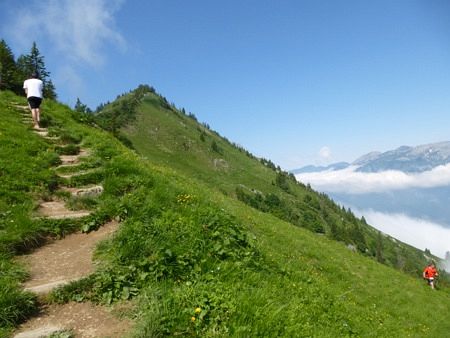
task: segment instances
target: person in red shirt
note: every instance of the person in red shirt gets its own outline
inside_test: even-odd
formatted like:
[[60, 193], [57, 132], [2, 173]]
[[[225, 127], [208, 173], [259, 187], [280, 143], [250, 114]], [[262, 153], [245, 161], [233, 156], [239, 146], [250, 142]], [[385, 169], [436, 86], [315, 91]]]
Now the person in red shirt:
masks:
[[438, 276], [438, 272], [433, 262], [432, 262], [428, 264], [428, 266], [424, 269], [423, 274], [423, 278], [427, 280], [428, 284], [433, 290], [435, 287], [434, 282], [436, 277]]

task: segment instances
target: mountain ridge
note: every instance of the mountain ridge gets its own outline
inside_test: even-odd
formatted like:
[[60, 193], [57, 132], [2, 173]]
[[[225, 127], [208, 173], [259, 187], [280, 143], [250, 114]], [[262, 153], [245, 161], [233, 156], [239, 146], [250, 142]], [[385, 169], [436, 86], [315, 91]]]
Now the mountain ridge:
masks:
[[[396, 170], [408, 173], [419, 173], [430, 170], [438, 166], [450, 163], [450, 141], [442, 141], [438, 142], [415, 146], [401, 146], [395, 149], [384, 152], [373, 151], [359, 157], [354, 161], [350, 163], [344, 162], [339, 162], [331, 164], [327, 166], [319, 167], [308, 165], [298, 169], [289, 170], [294, 174], [303, 173], [321, 172], [328, 170], [340, 170], [350, 166], [356, 166], [356, 172], [373, 173], [391, 170]], [[348, 164], [346, 167], [342, 164]]]
[[[285, 172], [269, 160], [256, 157], [241, 147], [231, 142], [210, 128], [208, 124], [198, 122], [194, 114], [187, 114], [183, 108], [178, 109], [152, 88], [147, 86], [146, 95], [141, 95], [141, 104], [137, 104], [131, 118], [124, 119], [122, 106], [126, 106], [127, 95], [135, 103], [133, 91], [121, 97], [115, 102], [104, 107], [104, 111], [99, 113], [99, 124], [108, 125], [108, 121], [127, 120], [115, 132], [121, 140], [126, 139], [126, 143], [140, 154], [162, 165], [170, 163], [173, 168], [207, 184], [221, 193], [234, 198], [258, 210], [269, 213], [293, 224], [344, 242], [364, 253], [376, 257], [376, 230], [364, 222], [357, 221], [351, 211], [345, 213], [345, 218], [336, 214], [339, 207], [326, 195], [318, 194], [311, 189], [298, 182], [293, 174]], [[395, 266], [397, 259], [392, 251], [384, 262]], [[136, 90], [141, 91], [141, 86]]]

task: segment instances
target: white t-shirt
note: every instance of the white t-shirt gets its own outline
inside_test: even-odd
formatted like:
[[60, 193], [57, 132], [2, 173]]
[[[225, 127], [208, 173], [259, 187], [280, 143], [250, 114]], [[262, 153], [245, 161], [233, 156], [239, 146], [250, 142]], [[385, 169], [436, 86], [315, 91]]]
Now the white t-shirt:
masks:
[[23, 88], [27, 90], [27, 98], [30, 97], [36, 97], [43, 98], [43, 83], [40, 79], [32, 78], [24, 81], [24, 83]]

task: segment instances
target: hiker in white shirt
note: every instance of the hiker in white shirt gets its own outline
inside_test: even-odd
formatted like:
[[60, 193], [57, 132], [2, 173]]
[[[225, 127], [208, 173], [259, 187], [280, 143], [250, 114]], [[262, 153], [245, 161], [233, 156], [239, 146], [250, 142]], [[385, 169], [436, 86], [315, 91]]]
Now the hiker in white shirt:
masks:
[[42, 101], [43, 97], [43, 82], [39, 78], [38, 74], [35, 71], [31, 76], [31, 78], [24, 81], [23, 87], [27, 96], [28, 103], [31, 110], [32, 116], [34, 123], [34, 128], [39, 128], [40, 116], [40, 105]]

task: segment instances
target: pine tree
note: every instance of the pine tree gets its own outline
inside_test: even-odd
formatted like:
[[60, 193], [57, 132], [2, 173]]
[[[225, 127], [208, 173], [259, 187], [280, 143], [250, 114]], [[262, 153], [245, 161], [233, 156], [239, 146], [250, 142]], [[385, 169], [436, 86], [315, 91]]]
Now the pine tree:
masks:
[[21, 88], [20, 82], [18, 78], [18, 72], [16, 63], [14, 59], [14, 56], [11, 50], [3, 38], [0, 42], [0, 90], [12, 90], [17, 94], [21, 94], [24, 92]]
[[56, 100], [57, 98], [56, 90], [54, 85], [51, 79], [45, 84], [44, 85], [44, 90], [43, 94], [45, 98], [50, 99]]
[[349, 230], [349, 236], [352, 242], [356, 245], [357, 249], [361, 252], [365, 252], [367, 247], [364, 235], [361, 228], [358, 224], [354, 223], [355, 224], [351, 224], [351, 226]]
[[39, 78], [43, 81], [44, 85], [44, 94], [43, 92], [45, 98], [54, 99], [57, 97], [55, 87], [53, 83], [50, 78], [50, 72], [48, 72], [45, 66], [44, 58], [37, 47], [36, 43], [34, 41], [29, 55], [22, 55], [18, 57], [17, 64], [18, 70], [20, 75], [23, 80], [29, 78], [32, 73], [35, 72], [39, 74]]
[[376, 242], [376, 257], [378, 262], [382, 263], [384, 262], [383, 251], [383, 238], [381, 232], [378, 232]]
[[81, 113], [92, 113], [92, 111], [85, 103], [84, 105], [78, 97], [74, 107], [74, 110]]

